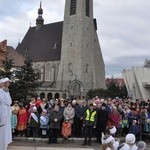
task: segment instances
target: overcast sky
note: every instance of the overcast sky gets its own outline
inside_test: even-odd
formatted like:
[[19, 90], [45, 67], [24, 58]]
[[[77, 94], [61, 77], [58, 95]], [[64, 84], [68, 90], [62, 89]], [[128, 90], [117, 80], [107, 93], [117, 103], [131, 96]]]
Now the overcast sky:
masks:
[[[143, 66], [145, 59], [150, 59], [150, 0], [94, 0], [94, 16], [97, 20], [98, 26], [98, 34], [102, 52], [105, 64], [106, 73], [107, 77], [111, 77], [112, 75], [115, 77], [121, 76], [122, 69], [128, 69], [134, 66]], [[22, 40], [28, 29], [31, 22], [31, 26], [35, 26], [35, 21], [37, 17], [37, 9], [38, 11], [40, 1], [36, 0], [0, 0], [0, 41], [7, 39], [8, 41], [8, 45], [12, 46], [16, 48], [18, 41], [23, 41]], [[64, 20], [63, 19], [64, 15], [64, 10], [65, 0], [42, 0], [42, 7], [44, 12], [43, 16], [45, 25], [46, 24]]]

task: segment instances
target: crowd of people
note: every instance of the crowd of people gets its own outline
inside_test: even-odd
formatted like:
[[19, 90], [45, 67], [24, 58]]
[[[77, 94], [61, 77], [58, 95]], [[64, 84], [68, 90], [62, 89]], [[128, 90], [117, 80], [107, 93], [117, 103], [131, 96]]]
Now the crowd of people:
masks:
[[[138, 146], [144, 145], [142, 141], [135, 146], [135, 141], [140, 139], [140, 133], [150, 133], [150, 99], [138, 99], [134, 101], [128, 98], [122, 99], [117, 97], [113, 99], [109, 98], [102, 99], [97, 96], [95, 98], [87, 100], [73, 100], [69, 98], [65, 99], [64, 98], [56, 99], [47, 99], [34, 96], [30, 97], [29, 102], [13, 101], [13, 104], [11, 106], [11, 100], [8, 89], [9, 85], [9, 80], [10, 79], [6, 78], [0, 81], [1, 88], [0, 91], [0, 95], [5, 96], [8, 101], [4, 101], [5, 97], [0, 96], [0, 105], [1, 109], [0, 113], [6, 115], [1, 115], [0, 120], [0, 133], [9, 130], [11, 124], [11, 132], [13, 136], [20, 136], [37, 137], [48, 138], [48, 144], [58, 142], [58, 137], [63, 137], [63, 142], [67, 143], [69, 137], [84, 137], [84, 141], [81, 145], [91, 145], [92, 137], [95, 136], [98, 143], [102, 144], [103, 149], [111, 149], [118, 150], [116, 149], [124, 150], [122, 149], [129, 150], [125, 147], [132, 147], [132, 150], [136, 150]], [[125, 143], [121, 144], [114, 139], [122, 136], [126, 136]], [[7, 146], [12, 140], [6, 140], [4, 148], [0, 148], [0, 150], [5, 150]], [[6, 113], [3, 113], [2, 109], [5, 104], [7, 106]], [[147, 138], [147, 136], [143, 136], [142, 138]], [[7, 136], [7, 139], [12, 139]]]
[[112, 130], [116, 129], [115, 135], [112, 134], [113, 137], [117, 136], [118, 137], [124, 136], [129, 133], [134, 135], [138, 141], [140, 137], [140, 133], [150, 133], [150, 109], [149, 104], [150, 100], [148, 99], [132, 101], [131, 99], [123, 99], [119, 98], [111, 99], [112, 98], [105, 99], [101, 99], [98, 97], [88, 100], [78, 100], [62, 99], [54, 99], [46, 100], [45, 98], [41, 99], [40, 97], [37, 98], [33, 96], [28, 103], [17, 102], [16, 100], [12, 106], [12, 132], [18, 136], [22, 136], [45, 137], [49, 138], [49, 143], [57, 143], [57, 138], [62, 135], [65, 143], [66, 143], [69, 136], [80, 137], [85, 137], [83, 145], [91, 145], [91, 138], [95, 135], [97, 142], [102, 144], [102, 133], [105, 134], [107, 129]]

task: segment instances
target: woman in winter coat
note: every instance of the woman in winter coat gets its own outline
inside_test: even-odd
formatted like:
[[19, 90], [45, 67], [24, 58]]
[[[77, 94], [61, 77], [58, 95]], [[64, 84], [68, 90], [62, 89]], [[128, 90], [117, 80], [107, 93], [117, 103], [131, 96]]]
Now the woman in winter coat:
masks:
[[108, 126], [110, 127], [115, 126], [117, 129], [119, 126], [120, 120], [120, 116], [119, 112], [118, 112], [116, 107], [113, 107], [113, 109], [109, 116]]
[[72, 125], [74, 121], [75, 112], [74, 109], [71, 104], [72, 103], [68, 103], [64, 110], [63, 114], [64, 118], [64, 120], [68, 120]]

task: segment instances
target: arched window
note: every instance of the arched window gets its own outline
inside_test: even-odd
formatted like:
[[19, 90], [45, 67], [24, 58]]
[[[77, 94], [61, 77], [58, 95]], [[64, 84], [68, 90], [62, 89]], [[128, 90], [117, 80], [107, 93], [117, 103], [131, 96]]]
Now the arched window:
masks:
[[53, 94], [52, 93], [48, 93], [47, 96], [48, 101], [49, 100], [53, 98]]
[[59, 97], [59, 93], [55, 93], [55, 99], [59, 99], [60, 95]]
[[70, 5], [70, 16], [73, 15], [77, 14], [76, 13], [76, 10], [77, 0], [71, 0]]
[[45, 93], [43, 91], [41, 94], [40, 92], [40, 97], [41, 99], [45, 98]]

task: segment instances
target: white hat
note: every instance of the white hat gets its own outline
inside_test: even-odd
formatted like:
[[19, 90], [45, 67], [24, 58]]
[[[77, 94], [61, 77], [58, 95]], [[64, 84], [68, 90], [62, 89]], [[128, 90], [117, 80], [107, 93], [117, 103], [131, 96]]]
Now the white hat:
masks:
[[143, 141], [139, 141], [137, 144], [138, 150], [145, 150], [146, 148], [146, 143]]
[[72, 104], [76, 104], [76, 100], [74, 100], [73, 99]]
[[8, 79], [7, 77], [3, 79], [3, 83], [6, 83], [4, 82], [10, 81], [9, 78]]
[[107, 144], [114, 140], [114, 139], [111, 135], [107, 137], [105, 135], [103, 139], [103, 144]]
[[122, 143], [118, 148], [118, 150], [130, 150], [130, 146], [128, 144], [124, 143]]
[[133, 144], [135, 143], [135, 135], [130, 133], [128, 134], [127, 134], [125, 139], [126, 143]]
[[114, 127], [109, 129], [110, 133], [111, 134], [115, 134], [117, 130], [115, 126], [112, 126]]
[[31, 109], [36, 110], [37, 110], [37, 107], [35, 106]]

